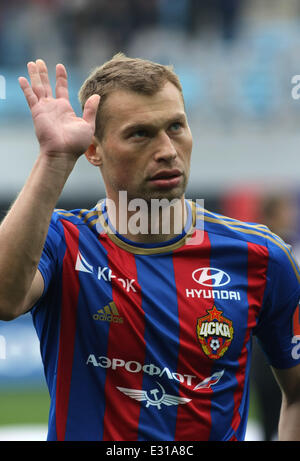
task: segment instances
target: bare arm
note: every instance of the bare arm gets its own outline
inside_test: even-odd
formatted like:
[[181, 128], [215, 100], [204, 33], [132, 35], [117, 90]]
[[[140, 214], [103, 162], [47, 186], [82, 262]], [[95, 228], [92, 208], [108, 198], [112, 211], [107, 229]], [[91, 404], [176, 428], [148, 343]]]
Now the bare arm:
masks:
[[273, 370], [282, 392], [282, 402], [279, 426], [279, 441], [300, 441], [300, 364], [294, 367], [286, 370]]
[[0, 320], [10, 320], [25, 312], [38, 300], [43, 291], [43, 279], [37, 269], [47, 234], [52, 212], [67, 180], [77, 160], [87, 149], [92, 142], [94, 132], [96, 111], [99, 103], [99, 96], [94, 95], [87, 101], [82, 118], [77, 117], [72, 108], [69, 101], [66, 69], [60, 63], [56, 69], [56, 97], [53, 97], [46, 66], [42, 59], [28, 64], [28, 68], [31, 84], [22, 76], [19, 81], [32, 114], [35, 130], [40, 146], [40, 152], [29, 177], [15, 202], [0, 226]]

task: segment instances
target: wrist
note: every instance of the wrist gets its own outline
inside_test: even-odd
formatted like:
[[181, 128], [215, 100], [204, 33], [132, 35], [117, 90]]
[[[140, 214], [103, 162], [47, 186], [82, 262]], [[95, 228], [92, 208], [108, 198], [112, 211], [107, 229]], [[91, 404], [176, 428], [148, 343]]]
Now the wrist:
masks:
[[34, 196], [40, 201], [50, 203], [54, 207], [70, 175], [75, 164], [75, 162], [65, 158], [56, 158], [52, 157], [50, 158], [46, 155], [40, 155], [37, 158], [27, 182], [26, 183], [26, 190], [29, 189]]
[[37, 163], [42, 167], [52, 172], [53, 171], [58, 174], [60, 173], [64, 175], [66, 174], [70, 174], [76, 164], [77, 158], [68, 154], [60, 153], [44, 152], [46, 151], [41, 150], [37, 159]]

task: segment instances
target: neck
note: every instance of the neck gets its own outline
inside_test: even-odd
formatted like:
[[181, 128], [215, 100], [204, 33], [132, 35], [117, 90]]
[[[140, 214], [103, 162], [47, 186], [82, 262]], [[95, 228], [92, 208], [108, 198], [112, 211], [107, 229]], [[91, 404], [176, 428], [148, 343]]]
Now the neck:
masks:
[[120, 192], [117, 200], [107, 199], [106, 201], [108, 216], [111, 223], [118, 233], [130, 240], [137, 243], [160, 243], [171, 239], [181, 234], [185, 225], [187, 217], [187, 212], [184, 197], [170, 201], [167, 199], [153, 199], [148, 201], [141, 199], [136, 199], [128, 201], [126, 192], [124, 193]]

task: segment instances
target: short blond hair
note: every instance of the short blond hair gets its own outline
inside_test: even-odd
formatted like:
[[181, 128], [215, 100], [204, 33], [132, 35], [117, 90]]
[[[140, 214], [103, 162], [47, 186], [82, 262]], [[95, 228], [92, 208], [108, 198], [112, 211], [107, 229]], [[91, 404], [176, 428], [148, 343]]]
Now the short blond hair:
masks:
[[172, 66], [159, 64], [151, 61], [138, 58], [130, 58], [122, 53], [118, 53], [113, 58], [94, 70], [90, 74], [81, 87], [78, 95], [82, 110], [88, 98], [94, 94], [101, 95], [101, 100], [96, 119], [96, 124], [95, 133], [101, 140], [104, 130], [104, 111], [105, 101], [112, 92], [118, 90], [122, 90], [134, 92], [147, 95], [153, 95], [162, 89], [167, 82], [171, 82], [179, 91], [183, 97], [182, 87], [179, 79], [174, 71]]

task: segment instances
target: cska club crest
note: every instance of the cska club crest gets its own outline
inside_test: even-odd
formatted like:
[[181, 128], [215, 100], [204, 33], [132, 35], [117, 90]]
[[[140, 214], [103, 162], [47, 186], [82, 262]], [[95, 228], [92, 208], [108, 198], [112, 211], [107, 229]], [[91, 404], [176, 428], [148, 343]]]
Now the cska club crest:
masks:
[[224, 317], [222, 311], [218, 310], [214, 305], [213, 308], [207, 311], [207, 315], [197, 319], [197, 337], [205, 354], [211, 359], [218, 359], [222, 357], [230, 345], [233, 338], [233, 330], [232, 321]]

